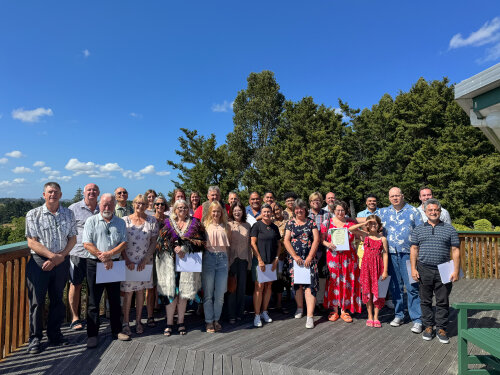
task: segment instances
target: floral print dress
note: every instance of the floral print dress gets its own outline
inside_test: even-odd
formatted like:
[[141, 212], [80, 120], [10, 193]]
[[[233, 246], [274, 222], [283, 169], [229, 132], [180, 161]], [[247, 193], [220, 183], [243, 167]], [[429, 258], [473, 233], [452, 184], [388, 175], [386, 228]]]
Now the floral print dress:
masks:
[[[348, 251], [327, 251], [327, 264], [329, 272], [329, 276], [325, 290], [324, 301], [324, 308], [331, 309], [338, 305], [344, 311], [349, 310], [353, 313], [360, 313], [362, 308], [360, 281], [360, 272], [357, 253], [353, 243], [354, 239], [354, 235], [350, 232], [348, 232], [350, 248]], [[330, 228], [337, 228], [331, 218], [327, 224], [322, 224], [321, 229], [321, 233], [327, 233]], [[348, 228], [356, 223], [349, 221], [344, 224], [343, 228]], [[331, 243], [331, 238], [328, 233], [327, 241]]]
[[[130, 261], [136, 264], [139, 264], [147, 253], [155, 248], [158, 235], [158, 226], [156, 218], [151, 216], [147, 215], [144, 223], [140, 226], [136, 226], [133, 224], [128, 216], [123, 218], [125, 222], [127, 230], [127, 247], [125, 251]], [[151, 280], [146, 282], [140, 281], [128, 281], [121, 282], [121, 286], [120, 291], [125, 292], [140, 291], [144, 289], [148, 289], [153, 287], [153, 281], [151, 277]], [[147, 263], [153, 264], [152, 254]]]
[[[291, 235], [291, 244], [296, 254], [304, 260], [309, 256], [314, 239], [313, 234], [313, 230], [317, 228], [315, 223], [311, 219], [307, 218], [305, 224], [299, 225], [293, 218], [286, 223], [286, 230], [290, 231]], [[319, 286], [319, 281], [317, 263], [316, 258], [313, 258], [310, 268], [311, 280], [311, 285], [304, 285], [305, 288], [310, 288], [313, 295], [316, 296]], [[291, 282], [294, 286], [293, 265], [293, 259], [289, 255], [288, 259]], [[294, 287], [296, 288], [300, 285], [296, 285]]]

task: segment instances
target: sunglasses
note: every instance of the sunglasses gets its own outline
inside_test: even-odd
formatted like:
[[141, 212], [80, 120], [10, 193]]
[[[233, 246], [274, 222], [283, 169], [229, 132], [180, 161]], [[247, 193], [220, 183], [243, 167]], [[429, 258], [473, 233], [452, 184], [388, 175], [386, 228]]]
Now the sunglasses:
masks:
[[128, 195], [128, 192], [126, 191], [121, 191], [116, 193], [118, 194], [116, 195]]
[[166, 206], [166, 204], [164, 203], [155, 203], [155, 206]]

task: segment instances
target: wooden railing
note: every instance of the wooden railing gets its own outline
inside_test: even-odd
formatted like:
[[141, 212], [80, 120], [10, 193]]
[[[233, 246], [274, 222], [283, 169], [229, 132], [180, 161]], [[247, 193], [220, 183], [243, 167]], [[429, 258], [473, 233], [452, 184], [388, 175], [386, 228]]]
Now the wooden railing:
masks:
[[30, 254], [26, 241], [8, 245], [0, 246], [0, 360], [8, 355], [28, 341], [29, 335], [29, 315], [26, 281], [26, 265]]
[[462, 268], [467, 278], [493, 278], [500, 279], [499, 258], [499, 250], [500, 232], [481, 232], [467, 231], [469, 232], [459, 231], [461, 259]]

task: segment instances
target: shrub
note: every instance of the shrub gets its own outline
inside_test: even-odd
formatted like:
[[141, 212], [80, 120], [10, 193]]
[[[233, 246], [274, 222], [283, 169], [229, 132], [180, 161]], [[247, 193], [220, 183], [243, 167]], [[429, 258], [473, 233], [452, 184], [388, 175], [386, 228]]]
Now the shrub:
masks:
[[479, 219], [473, 223], [474, 230], [477, 231], [483, 231], [485, 232], [492, 231], [493, 227], [491, 222], [485, 219]]

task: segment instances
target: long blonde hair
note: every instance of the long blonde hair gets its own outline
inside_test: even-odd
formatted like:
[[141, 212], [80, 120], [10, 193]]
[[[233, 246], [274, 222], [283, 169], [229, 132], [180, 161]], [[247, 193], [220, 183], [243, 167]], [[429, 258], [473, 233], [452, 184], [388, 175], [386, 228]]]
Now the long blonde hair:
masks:
[[221, 210], [221, 215], [220, 224], [227, 232], [229, 228], [228, 223], [227, 213], [226, 211], [218, 201], [214, 201], [209, 205], [207, 213], [204, 221], [203, 222], [204, 227], [207, 229], [209, 225], [213, 223], [212, 212], [213, 210], [217, 208]]

